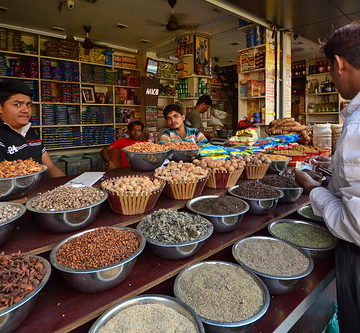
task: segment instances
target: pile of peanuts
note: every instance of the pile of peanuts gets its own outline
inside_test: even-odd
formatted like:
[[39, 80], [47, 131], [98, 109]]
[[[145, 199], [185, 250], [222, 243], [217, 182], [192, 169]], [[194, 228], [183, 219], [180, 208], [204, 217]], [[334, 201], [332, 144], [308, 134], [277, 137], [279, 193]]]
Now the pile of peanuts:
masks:
[[113, 192], [119, 195], [144, 195], [161, 189], [162, 183], [160, 180], [156, 179], [153, 180], [146, 176], [130, 176], [128, 177], [121, 177], [108, 180], [102, 182], [101, 185], [104, 190]]
[[98, 188], [92, 187], [84, 187], [78, 188], [61, 186], [46, 192], [35, 198], [32, 202], [32, 207], [38, 210], [43, 211], [60, 211], [72, 209], [76, 209], [86, 207], [96, 203], [102, 200], [104, 196], [104, 192]]
[[232, 172], [237, 171], [235, 170], [241, 169], [245, 166], [245, 162], [239, 158], [234, 158], [227, 160], [215, 160], [211, 158], [204, 158], [206, 159], [198, 160], [196, 159], [192, 162], [196, 165], [201, 167], [205, 169], [209, 169], [211, 171]]
[[177, 150], [183, 150], [198, 149], [199, 147], [196, 143], [192, 142], [182, 141], [173, 141], [171, 142], [166, 144], [166, 147]]
[[36, 162], [31, 158], [30, 159], [22, 160], [7, 161], [7, 160], [0, 162], [0, 178], [5, 178], [21, 176], [30, 174], [44, 170], [44, 166]]
[[2, 204], [4, 205], [0, 205], [0, 224], [8, 221], [16, 217], [20, 212], [20, 207], [19, 207], [15, 205], [7, 204]]
[[167, 145], [163, 145], [157, 144], [150, 142], [138, 142], [136, 143], [131, 145], [127, 147], [126, 148], [127, 151], [132, 152], [148, 153], [155, 152], [160, 152], [164, 151], [169, 150], [169, 146], [168, 148]]
[[177, 162], [171, 161], [167, 166], [163, 166], [155, 170], [155, 177], [162, 179], [169, 182], [189, 182], [196, 181], [205, 177], [208, 175], [208, 170], [205, 169], [199, 166], [196, 166], [192, 163], [182, 162], [184, 161]]
[[112, 227], [101, 227], [89, 232], [85, 233], [68, 241], [61, 246], [56, 254], [56, 258], [59, 264], [63, 266], [75, 269], [92, 269], [106, 267], [127, 258], [137, 251], [140, 245], [140, 242], [136, 234], [130, 231]]

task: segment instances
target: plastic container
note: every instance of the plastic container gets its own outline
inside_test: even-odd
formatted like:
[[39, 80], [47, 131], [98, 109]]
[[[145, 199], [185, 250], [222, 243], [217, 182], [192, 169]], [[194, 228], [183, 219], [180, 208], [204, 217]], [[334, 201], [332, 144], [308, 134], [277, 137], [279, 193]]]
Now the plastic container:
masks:
[[317, 147], [331, 151], [332, 143], [332, 136], [331, 125], [329, 124], [315, 124], [313, 131], [313, 145]]
[[342, 131], [343, 124], [333, 124], [331, 125], [332, 139], [332, 152], [333, 154], [335, 150], [337, 145], [338, 139], [340, 138]]

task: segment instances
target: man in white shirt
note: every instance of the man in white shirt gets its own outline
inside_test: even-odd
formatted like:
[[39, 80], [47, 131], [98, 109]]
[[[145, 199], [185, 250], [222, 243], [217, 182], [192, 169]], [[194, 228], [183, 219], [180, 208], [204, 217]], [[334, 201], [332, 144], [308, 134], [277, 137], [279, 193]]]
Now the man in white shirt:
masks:
[[344, 122], [343, 130], [332, 159], [315, 159], [314, 164], [321, 164], [332, 169], [332, 179], [327, 188], [321, 187], [302, 172], [296, 172], [296, 180], [306, 189], [310, 192], [310, 200], [315, 214], [323, 216], [327, 226], [333, 235], [339, 240], [335, 255], [336, 265], [337, 298], [339, 309], [339, 323], [341, 332], [360, 332], [360, 20], [333, 31], [323, 47], [324, 52], [331, 65], [330, 73], [342, 97], [351, 101], [341, 113]]

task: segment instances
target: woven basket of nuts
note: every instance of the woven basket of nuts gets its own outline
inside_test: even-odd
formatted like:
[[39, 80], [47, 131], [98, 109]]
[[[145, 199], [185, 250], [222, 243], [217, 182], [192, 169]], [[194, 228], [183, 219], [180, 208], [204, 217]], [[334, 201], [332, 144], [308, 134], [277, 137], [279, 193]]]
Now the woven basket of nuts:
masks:
[[101, 183], [102, 188], [108, 193], [108, 197], [111, 209], [116, 213], [122, 215], [135, 215], [144, 213], [152, 209], [157, 201], [164, 187], [165, 183], [164, 181], [157, 179], [152, 179], [146, 176], [126, 176], [122, 177], [114, 178], [106, 180]]
[[244, 157], [237, 157], [243, 159], [244, 163], [245, 161], [245, 166], [243, 174], [243, 178], [248, 179], [260, 179], [264, 177], [271, 163], [271, 161], [266, 155], [262, 154], [253, 154], [255, 155], [251, 155]]

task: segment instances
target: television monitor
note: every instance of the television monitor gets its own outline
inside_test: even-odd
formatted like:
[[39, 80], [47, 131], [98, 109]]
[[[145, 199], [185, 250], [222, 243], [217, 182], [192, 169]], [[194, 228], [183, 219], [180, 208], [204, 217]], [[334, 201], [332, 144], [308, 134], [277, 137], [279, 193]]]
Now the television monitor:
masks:
[[145, 71], [150, 74], [156, 75], [158, 70], [158, 61], [154, 59], [148, 58], [147, 59], [146, 65], [146, 69]]

